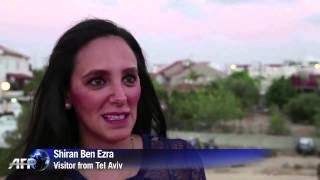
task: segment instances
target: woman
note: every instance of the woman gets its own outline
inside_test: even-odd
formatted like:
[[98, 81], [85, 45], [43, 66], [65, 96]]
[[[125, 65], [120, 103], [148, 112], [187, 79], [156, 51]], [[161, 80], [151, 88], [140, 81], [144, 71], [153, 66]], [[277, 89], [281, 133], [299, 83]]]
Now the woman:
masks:
[[[180, 149], [191, 148], [184, 140], [166, 140], [166, 124], [158, 99], [147, 72], [144, 56], [138, 43], [129, 32], [110, 21], [98, 19], [89, 19], [81, 22], [70, 29], [59, 39], [50, 57], [48, 68], [35, 96], [29, 135], [27, 137], [25, 143], [25, 150], [23, 156], [27, 157], [34, 148], [82, 148], [127, 149]], [[161, 179], [189, 178], [205, 179], [203, 168], [184, 170], [180, 169], [172, 170], [165, 169], [160, 171], [156, 170], [145, 170], [137, 168], [125, 171], [57, 171], [53, 172], [47, 171], [28, 176], [32, 178], [45, 178], [94, 179]], [[17, 172], [7, 179], [19, 177], [26, 174]]]

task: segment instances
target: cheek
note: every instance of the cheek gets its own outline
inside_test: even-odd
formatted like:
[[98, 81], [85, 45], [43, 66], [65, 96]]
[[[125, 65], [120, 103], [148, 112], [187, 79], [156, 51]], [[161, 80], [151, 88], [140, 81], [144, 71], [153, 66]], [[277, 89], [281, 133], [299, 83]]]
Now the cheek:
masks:
[[141, 91], [140, 85], [138, 86], [136, 87], [138, 88], [135, 88], [131, 89], [128, 93], [128, 102], [131, 107], [132, 108], [137, 109], [137, 106], [140, 99]]
[[81, 88], [73, 88], [75, 89], [71, 92], [70, 96], [72, 104], [79, 115], [89, 113], [96, 109], [99, 105], [99, 101], [101, 101], [101, 98], [98, 97], [97, 94], [93, 94], [89, 92], [85, 91], [82, 91]]

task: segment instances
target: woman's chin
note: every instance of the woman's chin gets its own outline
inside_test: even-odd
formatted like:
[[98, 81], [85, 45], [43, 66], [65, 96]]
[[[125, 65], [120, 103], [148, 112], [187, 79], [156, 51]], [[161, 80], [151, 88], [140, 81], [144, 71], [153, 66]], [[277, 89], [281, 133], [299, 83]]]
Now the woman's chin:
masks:
[[125, 140], [131, 136], [131, 134], [129, 133], [116, 133], [110, 136], [109, 134], [105, 139], [106, 141], [110, 143], [118, 143]]

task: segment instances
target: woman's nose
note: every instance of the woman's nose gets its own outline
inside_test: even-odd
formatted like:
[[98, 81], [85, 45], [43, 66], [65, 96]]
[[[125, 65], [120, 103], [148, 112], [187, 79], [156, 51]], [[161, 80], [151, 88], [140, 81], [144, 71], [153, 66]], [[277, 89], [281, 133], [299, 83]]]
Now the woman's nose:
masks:
[[112, 88], [112, 93], [110, 98], [110, 102], [117, 105], [121, 105], [125, 104], [126, 100], [127, 102], [127, 98], [124, 88], [123, 89], [122, 85], [114, 85]]

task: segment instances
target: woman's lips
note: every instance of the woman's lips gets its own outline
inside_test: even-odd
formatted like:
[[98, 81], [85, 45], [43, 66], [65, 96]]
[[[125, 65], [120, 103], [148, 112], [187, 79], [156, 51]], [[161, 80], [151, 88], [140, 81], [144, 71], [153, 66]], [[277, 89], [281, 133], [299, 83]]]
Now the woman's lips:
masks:
[[111, 113], [107, 113], [102, 115], [103, 119], [107, 122], [113, 124], [122, 124], [127, 122], [127, 118], [129, 115], [129, 113], [127, 112], [115, 112]]

